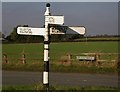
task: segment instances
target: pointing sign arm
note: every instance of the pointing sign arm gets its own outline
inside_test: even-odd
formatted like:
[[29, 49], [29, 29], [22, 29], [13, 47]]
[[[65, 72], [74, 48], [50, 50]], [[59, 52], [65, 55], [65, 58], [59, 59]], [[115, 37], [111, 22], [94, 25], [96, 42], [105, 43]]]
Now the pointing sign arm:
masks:
[[[84, 35], [85, 33], [85, 27], [79, 27], [81, 26], [77, 27], [70, 27], [62, 25], [50, 24], [49, 26], [50, 30], [50, 34], [77, 34]], [[44, 36], [45, 34], [45, 28], [38, 28], [24, 27], [18, 27], [17, 29], [17, 33], [21, 35], [37, 35]]]
[[81, 26], [70, 27], [63, 25], [53, 24], [49, 24], [50, 32], [50, 34], [77, 34], [84, 35], [85, 33], [85, 27]]
[[68, 26], [61, 25], [55, 24], [49, 24], [50, 34], [65, 34], [68, 27]]
[[17, 33], [21, 35], [39, 35], [44, 36], [45, 34], [45, 28], [38, 28], [24, 27], [18, 27], [17, 29]]
[[66, 30], [66, 34], [77, 34], [84, 35], [85, 33], [85, 27], [77, 26], [73, 27], [68, 27], [67, 32]]

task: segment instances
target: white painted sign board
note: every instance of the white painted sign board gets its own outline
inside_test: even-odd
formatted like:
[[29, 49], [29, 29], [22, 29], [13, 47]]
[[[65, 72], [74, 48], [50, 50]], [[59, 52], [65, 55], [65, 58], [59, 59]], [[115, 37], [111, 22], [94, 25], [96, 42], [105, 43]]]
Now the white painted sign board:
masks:
[[45, 16], [45, 22], [47, 22], [49, 24], [58, 24], [63, 25], [64, 23], [64, 16]]
[[84, 35], [85, 33], [85, 27], [80, 26], [76, 26], [70, 27], [62, 25], [50, 24], [49, 23], [50, 29], [50, 34], [77, 34]]
[[81, 60], [95, 60], [95, 57], [91, 56], [76, 56], [76, 59]]
[[78, 26], [74, 26], [72, 27], [68, 27], [67, 32], [66, 30], [66, 34], [77, 34], [84, 35], [85, 33], [85, 27]]
[[[51, 36], [53, 34], [77, 34], [84, 35], [85, 33], [85, 27], [77, 27], [79, 26], [75, 27], [70, 27], [64, 26], [60, 25], [62, 26], [56, 26], [50, 27], [50, 30], [49, 28]], [[37, 35], [44, 36], [45, 34], [45, 28], [38, 28], [24, 27], [18, 27], [17, 29], [17, 33], [23, 35]]]
[[23, 35], [39, 35], [44, 36], [45, 34], [45, 28], [38, 28], [24, 27], [18, 27], [17, 29], [17, 33]]

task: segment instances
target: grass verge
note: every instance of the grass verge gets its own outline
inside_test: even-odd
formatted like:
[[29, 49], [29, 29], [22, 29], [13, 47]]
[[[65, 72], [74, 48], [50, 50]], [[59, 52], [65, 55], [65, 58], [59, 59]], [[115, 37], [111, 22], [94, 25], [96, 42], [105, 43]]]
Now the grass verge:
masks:
[[[50, 92], [59, 92], [57, 91], [62, 92], [77, 92], [75, 91], [80, 92], [95, 91], [95, 92], [100, 91], [105, 92], [103, 91], [107, 92], [109, 91], [112, 92], [110, 91], [115, 92], [119, 92], [120, 90], [119, 88], [109, 87], [95, 86], [82, 87], [78, 86], [68, 86], [54, 85], [52, 86], [51, 84], [49, 87]], [[28, 91], [29, 90], [31, 92], [31, 91], [36, 92], [40, 92], [45, 90], [42, 84], [38, 83], [37, 84], [29, 85], [15, 86], [3, 86], [2, 91], [2, 92], [11, 91], [9, 92], [23, 91]]]
[[[71, 65], [66, 65], [68, 66], [64, 65], [50, 64], [49, 69], [50, 67], [50, 72], [65, 72], [70, 73], [68, 72], [81, 73], [96, 73], [107, 74], [111, 74], [119, 72], [117, 71], [119, 70], [115, 67], [99, 67], [94, 65], [90, 66], [80, 65], [75, 64]], [[20, 71], [40, 71], [42, 72], [44, 68], [43, 64], [41, 62], [40, 64], [36, 63], [32, 64], [33, 63], [25, 64], [18, 64], [10, 63], [8, 64], [3, 64], [2, 69], [3, 70], [7, 70], [11, 71], [9, 70]]]

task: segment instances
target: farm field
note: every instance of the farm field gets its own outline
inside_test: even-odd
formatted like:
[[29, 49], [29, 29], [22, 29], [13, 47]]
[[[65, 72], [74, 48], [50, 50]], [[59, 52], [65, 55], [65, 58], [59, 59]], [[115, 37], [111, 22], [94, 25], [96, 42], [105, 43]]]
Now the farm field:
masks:
[[[69, 42], [51, 43], [50, 46], [50, 63], [51, 71], [55, 72], [55, 71], [74, 72], [79, 72], [84, 71], [88, 72], [91, 70], [93, 73], [95, 69], [95, 71], [96, 73], [96, 70], [99, 71], [99, 68], [98, 70], [96, 69], [100, 67], [91, 67], [91, 65], [90, 63], [88, 66], [88, 63], [80, 62], [78, 61], [80, 60], [76, 60], [76, 56], [81, 54], [82, 53], [105, 53], [99, 58], [101, 58], [103, 63], [103, 61], [106, 62], [102, 64], [101, 67], [108, 67], [104, 69], [106, 70], [105, 71], [112, 72], [116, 71], [116, 63], [118, 60], [118, 44], [120, 44], [116, 41], [108, 41], [104, 42], [106, 41], [102, 42]], [[42, 43], [30, 43], [28, 44], [3, 44], [2, 47], [2, 53], [7, 55], [7, 57], [9, 64], [4, 64], [3, 62], [3, 69], [8, 70], [12, 69], [13, 71], [13, 68], [20, 70], [34, 70], [34, 68], [36, 68], [35, 70], [39, 70], [39, 71], [43, 69], [43, 48], [44, 44]], [[65, 61], [64, 58], [67, 54], [71, 54], [72, 56], [72, 67], [70, 64], [66, 63], [63, 65], [61, 65], [61, 61]], [[22, 65], [18, 62], [21, 62], [21, 58], [23, 53], [25, 54], [26, 58], [27, 65]], [[103, 73], [104, 70], [100, 68]], [[92, 66], [94, 66], [94, 64], [92, 64]], [[60, 59], [62, 58], [63, 60]], [[15, 65], [18, 64], [17, 66]], [[81, 70], [80, 68], [81, 65]], [[37, 62], [39, 63], [36, 63]], [[83, 67], [84, 66], [86, 67]], [[28, 69], [29, 68], [31, 69]]]
[[[69, 54], [73, 54], [88, 53], [118, 53], [118, 42], [86, 42], [88, 43], [84, 42], [65, 42], [61, 43], [51, 43], [50, 46], [50, 55], [51, 63], [53, 59], [54, 61], [59, 59], [60, 57], [65, 55], [69, 53]], [[29, 44], [3, 44], [2, 47], [2, 52], [3, 54], [7, 54], [8, 56], [8, 58], [13, 58], [14, 60], [20, 58], [22, 53], [24, 52], [26, 54], [26, 58], [29, 59], [43, 59], [43, 46], [45, 46], [41, 43], [33, 43]]]

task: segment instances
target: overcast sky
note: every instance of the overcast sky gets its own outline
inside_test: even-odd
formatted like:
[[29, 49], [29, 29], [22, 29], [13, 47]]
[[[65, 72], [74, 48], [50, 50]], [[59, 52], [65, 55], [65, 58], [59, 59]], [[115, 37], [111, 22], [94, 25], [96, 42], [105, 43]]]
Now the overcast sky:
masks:
[[[51, 14], [54, 15], [64, 15], [65, 19], [65, 25], [74, 26], [85, 26], [87, 30], [86, 35], [98, 35], [105, 34], [114, 35], [118, 34], [118, 3], [116, 2], [83, 2], [85, 3], [81, 2], [52, 2], [51, 5]], [[44, 25], [44, 19], [45, 5], [46, 3], [42, 2], [44, 3], [36, 2], [37, 3], [31, 2], [9, 2], [2, 2], [2, 30], [4, 34], [9, 35], [13, 28], [14, 27], [21, 24], [21, 25], [28, 24], [29, 26], [36, 27], [40, 27]]]

